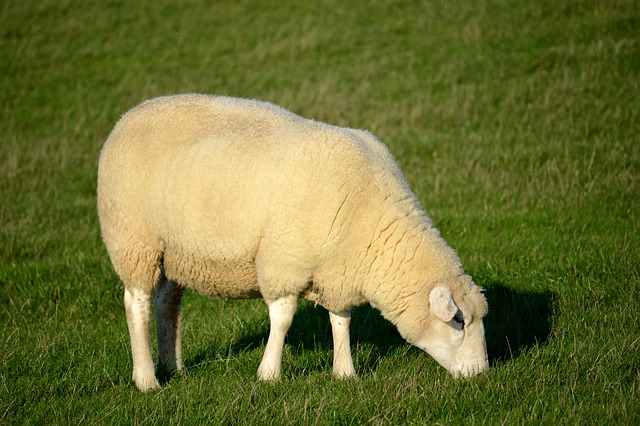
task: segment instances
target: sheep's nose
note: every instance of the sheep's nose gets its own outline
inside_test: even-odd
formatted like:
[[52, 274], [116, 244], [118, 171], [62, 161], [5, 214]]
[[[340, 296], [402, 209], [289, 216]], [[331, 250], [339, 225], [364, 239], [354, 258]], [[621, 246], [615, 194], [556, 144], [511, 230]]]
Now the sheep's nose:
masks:
[[488, 369], [488, 362], [483, 362], [485, 363], [481, 363], [470, 365], [464, 365], [455, 371], [454, 370], [453, 374], [455, 378], [466, 378], [475, 376], [484, 372]]

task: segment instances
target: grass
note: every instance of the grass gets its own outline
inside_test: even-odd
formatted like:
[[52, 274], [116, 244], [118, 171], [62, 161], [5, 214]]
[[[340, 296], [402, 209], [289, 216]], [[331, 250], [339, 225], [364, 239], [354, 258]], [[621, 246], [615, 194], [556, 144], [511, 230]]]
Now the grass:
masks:
[[[21, 2], [9, 0], [0, 7], [0, 302], [0, 424], [96, 424], [418, 424], [451, 423], [636, 424], [640, 422], [639, 219], [640, 116], [640, 7], [636, 1], [535, 1], [321, 2], [231, 2], [220, 4], [194, 0], [180, 2], [58, 1]], [[184, 299], [186, 372], [172, 377], [161, 391], [141, 395], [130, 383], [131, 363], [120, 286], [101, 243], [95, 210], [97, 153], [116, 120], [127, 109], [149, 97], [182, 92], [203, 92], [255, 98], [274, 102], [302, 115], [335, 124], [370, 129], [388, 144], [424, 206], [477, 283], [486, 288], [491, 311], [485, 322], [492, 370], [472, 380], [455, 381], [429, 357], [404, 342], [391, 325], [369, 307], [356, 308], [352, 325], [354, 359], [360, 378], [356, 381], [332, 381], [330, 332], [326, 311], [301, 303], [285, 348], [283, 382], [269, 385], [254, 381], [269, 326], [263, 301], [215, 301], [190, 294]]]

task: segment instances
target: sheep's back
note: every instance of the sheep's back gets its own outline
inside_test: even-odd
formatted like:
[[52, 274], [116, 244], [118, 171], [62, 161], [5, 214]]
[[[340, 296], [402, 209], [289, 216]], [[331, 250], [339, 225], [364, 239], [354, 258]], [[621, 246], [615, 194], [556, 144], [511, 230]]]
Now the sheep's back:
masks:
[[323, 250], [347, 240], [343, 234], [337, 239], [335, 232], [347, 233], [349, 228], [335, 225], [338, 210], [345, 217], [370, 208], [377, 198], [384, 199], [385, 184], [405, 186], [400, 173], [385, 147], [367, 133], [334, 127], [301, 118], [272, 104], [196, 95], [155, 99], [134, 108], [120, 120], [102, 150], [99, 171], [99, 209], [102, 215], [118, 216], [126, 229], [136, 229], [150, 245], [163, 252], [167, 276], [192, 280], [191, 286], [208, 294], [216, 294], [215, 283], [228, 282], [227, 288], [240, 285], [243, 289], [227, 297], [252, 296], [257, 291], [254, 261], [260, 248], [278, 251], [304, 260], [310, 270], [319, 261]]

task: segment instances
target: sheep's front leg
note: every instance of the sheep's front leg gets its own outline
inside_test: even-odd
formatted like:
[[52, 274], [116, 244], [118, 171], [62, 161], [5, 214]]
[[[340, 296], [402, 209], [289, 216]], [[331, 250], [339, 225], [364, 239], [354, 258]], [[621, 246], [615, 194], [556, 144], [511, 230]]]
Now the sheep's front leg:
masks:
[[181, 323], [181, 301], [185, 290], [174, 282], [166, 279], [161, 280], [155, 292], [154, 300], [155, 304], [156, 329], [158, 349], [158, 367], [160, 376], [167, 375], [182, 368]]
[[155, 375], [150, 344], [149, 327], [152, 305], [151, 298], [151, 294], [135, 288], [125, 288], [124, 300], [128, 327], [130, 336], [133, 364], [133, 371], [132, 378], [136, 386], [142, 391], [161, 387]]
[[276, 380], [280, 378], [281, 374], [282, 356], [285, 337], [291, 325], [297, 306], [297, 296], [287, 296], [268, 303], [270, 322], [270, 331], [264, 355], [258, 369], [257, 376], [259, 380]]
[[340, 378], [355, 377], [356, 374], [352, 359], [350, 348], [350, 336], [349, 331], [351, 315], [349, 311], [335, 313], [329, 312], [334, 344], [333, 377]]

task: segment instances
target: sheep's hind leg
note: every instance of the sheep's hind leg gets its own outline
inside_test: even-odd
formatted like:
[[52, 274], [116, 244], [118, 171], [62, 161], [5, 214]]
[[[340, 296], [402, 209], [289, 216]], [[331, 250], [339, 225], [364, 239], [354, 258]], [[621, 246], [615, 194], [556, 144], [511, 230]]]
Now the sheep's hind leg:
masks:
[[152, 305], [152, 294], [136, 288], [125, 288], [124, 300], [128, 327], [130, 336], [133, 364], [133, 371], [132, 378], [136, 386], [142, 391], [161, 387], [155, 375], [150, 344], [149, 327]]
[[350, 336], [349, 331], [351, 315], [349, 311], [335, 313], [329, 311], [334, 345], [333, 370], [333, 376], [337, 378], [342, 378], [355, 377], [356, 374], [352, 359], [350, 348]]
[[154, 295], [156, 326], [156, 330], [158, 349], [158, 374], [161, 379], [168, 377], [171, 373], [182, 369], [181, 321], [181, 301], [184, 293], [184, 289], [174, 282], [163, 277], [160, 281]]
[[281, 374], [283, 348], [285, 337], [291, 325], [297, 306], [297, 296], [287, 296], [268, 303], [270, 322], [270, 331], [268, 340], [262, 360], [258, 369], [257, 376], [259, 380], [276, 380], [280, 378]]

